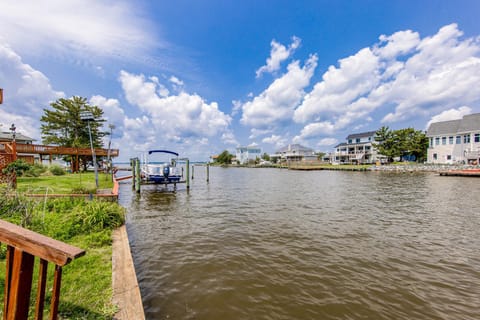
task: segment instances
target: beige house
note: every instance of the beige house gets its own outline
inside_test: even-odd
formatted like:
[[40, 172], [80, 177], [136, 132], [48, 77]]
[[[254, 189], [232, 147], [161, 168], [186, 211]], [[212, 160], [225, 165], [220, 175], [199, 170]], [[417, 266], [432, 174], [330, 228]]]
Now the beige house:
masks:
[[456, 120], [446, 121], [431, 123], [427, 131], [426, 135], [429, 140], [429, 147], [427, 153], [427, 162], [437, 164], [450, 164], [461, 163], [480, 164], [480, 113], [466, 115], [462, 119]]

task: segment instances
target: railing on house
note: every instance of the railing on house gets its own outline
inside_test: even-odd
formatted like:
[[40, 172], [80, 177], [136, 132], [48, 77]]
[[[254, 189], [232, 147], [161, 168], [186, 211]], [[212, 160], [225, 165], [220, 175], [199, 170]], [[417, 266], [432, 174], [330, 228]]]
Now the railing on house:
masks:
[[62, 267], [66, 265], [73, 260], [84, 255], [85, 251], [81, 249], [53, 239], [23, 228], [8, 222], [0, 220], [0, 244], [7, 244], [6, 258], [5, 287], [3, 315], [3, 320], [23, 320], [28, 318], [34, 267], [34, 261], [35, 257], [39, 257], [39, 269], [38, 284], [35, 307], [35, 319], [43, 319], [46, 284], [47, 282], [47, 267], [49, 262], [53, 263], [55, 268], [51, 303], [50, 308], [50, 319], [57, 319], [61, 283]]

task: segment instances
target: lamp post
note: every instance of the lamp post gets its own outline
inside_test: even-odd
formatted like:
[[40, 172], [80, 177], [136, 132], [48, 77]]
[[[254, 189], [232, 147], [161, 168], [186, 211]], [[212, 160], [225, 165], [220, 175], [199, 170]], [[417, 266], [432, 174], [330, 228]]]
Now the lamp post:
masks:
[[111, 124], [108, 125], [108, 126], [110, 129], [110, 134], [108, 146], [107, 160], [108, 166], [108, 172], [112, 169], [111, 154], [111, 142], [113, 133], [113, 129], [115, 129], [115, 125]]
[[12, 133], [12, 141], [13, 159], [11, 160], [15, 161], [17, 159], [16, 148], [16, 128], [14, 124], [12, 124], [10, 128], [10, 130]]
[[90, 125], [90, 121], [94, 121], [95, 120], [93, 115], [92, 112], [88, 111], [81, 111], [80, 114], [80, 118], [82, 121], [86, 121], [88, 126], [89, 136], [91, 149], [93, 160], [94, 170], [95, 174], [95, 178], [96, 188], [99, 188], [98, 175], [96, 156], [95, 151], [93, 145], [91, 130]]
[[[12, 161], [16, 161], [17, 160], [16, 141], [16, 128], [14, 124], [12, 124], [10, 128], [9, 128], [12, 133]], [[12, 185], [14, 189], [16, 188], [17, 178], [16, 174], [16, 170], [13, 170], [12, 175]]]

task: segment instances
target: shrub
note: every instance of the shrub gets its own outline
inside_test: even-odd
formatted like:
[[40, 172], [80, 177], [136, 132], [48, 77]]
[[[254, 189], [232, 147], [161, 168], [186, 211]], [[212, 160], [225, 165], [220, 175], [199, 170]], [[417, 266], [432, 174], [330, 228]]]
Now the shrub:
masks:
[[26, 171], [25, 170], [24, 176], [29, 177], [37, 177], [46, 172], [47, 168], [41, 164], [40, 164], [37, 163], [32, 166]]
[[5, 174], [9, 174], [14, 172], [15, 171], [17, 176], [22, 176], [24, 172], [29, 170], [29, 169], [33, 166], [21, 159], [18, 159], [8, 164], [2, 171]]
[[52, 174], [56, 176], [65, 175], [66, 173], [64, 169], [61, 166], [57, 165], [52, 165], [49, 169], [49, 170]]
[[87, 188], [83, 186], [78, 186], [71, 189], [71, 191], [72, 194], [95, 194], [96, 192], [96, 188], [90, 189]]

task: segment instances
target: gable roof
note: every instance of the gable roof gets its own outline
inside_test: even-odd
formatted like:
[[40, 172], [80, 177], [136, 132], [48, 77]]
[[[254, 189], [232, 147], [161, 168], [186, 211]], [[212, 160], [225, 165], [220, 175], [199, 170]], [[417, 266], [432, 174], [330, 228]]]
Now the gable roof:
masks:
[[353, 139], [365, 137], [370, 137], [375, 135], [376, 133], [376, 131], [368, 131], [370, 132], [366, 132], [353, 134], [348, 135], [346, 139], [349, 140], [349, 139]]
[[[12, 133], [10, 132], [0, 132], [0, 141], [12, 141]], [[26, 141], [31, 142], [36, 141], [35, 139], [31, 138], [20, 133], [16, 133], [16, 140], [19, 141]]]
[[458, 132], [461, 133], [465, 132], [478, 131], [480, 130], [480, 113], [475, 113], [477, 114], [472, 114], [464, 116], [458, 128]]
[[303, 146], [299, 144], [290, 144], [276, 151], [276, 153], [283, 153], [291, 151], [302, 152], [312, 152], [313, 154], [314, 150], [313, 149]]
[[439, 122], [431, 123], [427, 131], [427, 136], [434, 136], [451, 134], [464, 133], [475, 131], [480, 131], [480, 113], [465, 115], [462, 119], [445, 121]]

